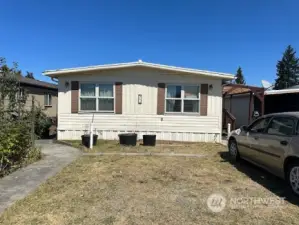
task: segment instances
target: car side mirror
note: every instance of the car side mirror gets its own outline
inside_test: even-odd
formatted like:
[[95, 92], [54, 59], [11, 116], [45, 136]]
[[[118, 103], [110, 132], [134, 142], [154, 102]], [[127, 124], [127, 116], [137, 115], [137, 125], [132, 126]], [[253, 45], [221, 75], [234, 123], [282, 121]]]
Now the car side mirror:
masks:
[[257, 119], [260, 115], [261, 114], [257, 111], [254, 111], [252, 117], [255, 119]]

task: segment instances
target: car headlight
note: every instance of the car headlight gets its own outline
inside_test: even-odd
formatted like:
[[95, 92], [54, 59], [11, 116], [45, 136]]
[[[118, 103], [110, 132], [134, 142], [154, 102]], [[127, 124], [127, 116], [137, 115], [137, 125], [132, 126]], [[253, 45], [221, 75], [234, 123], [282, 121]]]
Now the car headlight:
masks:
[[240, 127], [239, 129], [234, 130], [229, 133], [228, 136], [228, 140], [230, 136], [234, 134], [239, 135], [240, 135], [241, 131]]

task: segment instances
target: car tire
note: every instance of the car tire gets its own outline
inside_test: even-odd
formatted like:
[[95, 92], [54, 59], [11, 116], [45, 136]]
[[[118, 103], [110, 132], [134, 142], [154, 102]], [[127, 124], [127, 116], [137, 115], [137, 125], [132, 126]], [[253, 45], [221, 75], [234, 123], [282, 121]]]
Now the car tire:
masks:
[[230, 158], [234, 161], [238, 161], [240, 157], [238, 148], [236, 140], [232, 139], [230, 141], [229, 139], [228, 148]]
[[293, 193], [297, 196], [299, 196], [299, 160], [297, 160], [292, 162], [288, 165], [288, 169], [286, 175], [286, 179]]

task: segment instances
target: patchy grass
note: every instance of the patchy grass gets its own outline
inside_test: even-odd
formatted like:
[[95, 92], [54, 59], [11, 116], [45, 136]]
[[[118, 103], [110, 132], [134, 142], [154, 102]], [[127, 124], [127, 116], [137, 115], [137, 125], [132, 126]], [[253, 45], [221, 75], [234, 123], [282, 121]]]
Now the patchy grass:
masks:
[[72, 147], [78, 148], [85, 152], [130, 152], [137, 153], [135, 152], [146, 153], [151, 152], [168, 153], [166, 152], [173, 153], [179, 153], [202, 154], [209, 154], [212, 152], [216, 153], [223, 149], [223, 145], [219, 144], [207, 143], [197, 143], [177, 142], [173, 143], [167, 142], [158, 142], [156, 146], [152, 147], [153, 146], [143, 146], [141, 142], [138, 142], [136, 146], [132, 147], [119, 145], [118, 141], [107, 140], [103, 140], [99, 139], [96, 146], [91, 149], [84, 147], [81, 143], [81, 141], [73, 140], [63, 141], [74, 146]]
[[[269, 202], [261, 202], [257, 204], [242, 204], [246, 207], [234, 209], [229, 203], [230, 199], [237, 197], [268, 198], [277, 197], [277, 193], [283, 194], [284, 188], [280, 180], [243, 162], [239, 165], [233, 166], [227, 159], [224, 147], [220, 148], [216, 147], [209, 150], [213, 153], [209, 157], [201, 158], [166, 157], [149, 157], [137, 156], [133, 157], [111, 156], [94, 157], [90, 156], [84, 156], [65, 168], [56, 176], [50, 179], [33, 193], [6, 210], [0, 218], [0, 224], [55, 224], [59, 225], [68, 224], [201, 224], [298, 224], [298, 207], [288, 201], [279, 207], [274, 208]], [[222, 212], [214, 213], [208, 209], [206, 202], [208, 197], [211, 193], [220, 193], [227, 198], [227, 206]]]

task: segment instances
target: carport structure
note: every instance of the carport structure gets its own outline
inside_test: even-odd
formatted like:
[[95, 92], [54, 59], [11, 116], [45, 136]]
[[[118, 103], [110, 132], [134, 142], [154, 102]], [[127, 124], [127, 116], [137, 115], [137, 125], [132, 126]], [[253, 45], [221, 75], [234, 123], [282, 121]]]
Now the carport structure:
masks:
[[269, 90], [265, 91], [265, 105], [264, 110], [266, 114], [272, 113], [287, 112], [299, 111], [299, 85], [297, 85], [290, 88], [279, 90]]
[[252, 122], [253, 111], [258, 111], [260, 115], [264, 114], [265, 97], [264, 99], [265, 91], [264, 87], [260, 87], [238, 84], [224, 84], [223, 87], [223, 129], [227, 129], [227, 124], [231, 123], [232, 130], [242, 125], [246, 125]]

